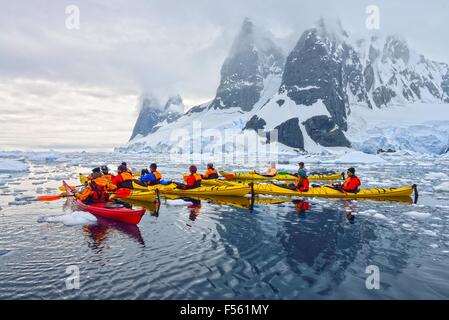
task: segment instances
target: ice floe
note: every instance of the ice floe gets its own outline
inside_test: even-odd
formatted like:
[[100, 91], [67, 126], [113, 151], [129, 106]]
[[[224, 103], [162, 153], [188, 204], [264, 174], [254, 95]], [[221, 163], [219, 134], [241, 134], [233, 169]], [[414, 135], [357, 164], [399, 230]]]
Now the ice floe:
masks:
[[90, 224], [95, 223], [97, 220], [95, 216], [87, 212], [81, 211], [74, 211], [76, 212], [68, 213], [63, 215], [53, 216], [43, 216], [38, 218], [38, 222], [43, 223], [43, 222], [54, 223], [62, 223], [67, 226], [77, 225]]

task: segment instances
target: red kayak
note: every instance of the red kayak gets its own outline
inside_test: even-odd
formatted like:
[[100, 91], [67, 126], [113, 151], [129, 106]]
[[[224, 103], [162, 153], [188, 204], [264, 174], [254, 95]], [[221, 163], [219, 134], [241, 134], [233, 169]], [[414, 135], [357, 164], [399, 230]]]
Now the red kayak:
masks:
[[77, 207], [94, 215], [106, 218], [123, 222], [135, 225], [139, 223], [146, 210], [146, 209], [135, 210], [122, 207], [117, 207], [111, 206], [111, 203], [104, 202], [98, 203], [86, 204], [72, 196], [75, 194], [73, 190], [64, 180], [63, 185], [69, 197], [74, 203]]

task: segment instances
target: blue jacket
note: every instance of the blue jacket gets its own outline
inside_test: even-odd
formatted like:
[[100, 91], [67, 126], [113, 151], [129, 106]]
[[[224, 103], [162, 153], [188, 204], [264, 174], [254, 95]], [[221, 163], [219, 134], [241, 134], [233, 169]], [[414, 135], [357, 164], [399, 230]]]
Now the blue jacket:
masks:
[[153, 173], [149, 173], [147, 174], [146, 174], [140, 177], [140, 180], [144, 182], [156, 182], [156, 178], [154, 174]]

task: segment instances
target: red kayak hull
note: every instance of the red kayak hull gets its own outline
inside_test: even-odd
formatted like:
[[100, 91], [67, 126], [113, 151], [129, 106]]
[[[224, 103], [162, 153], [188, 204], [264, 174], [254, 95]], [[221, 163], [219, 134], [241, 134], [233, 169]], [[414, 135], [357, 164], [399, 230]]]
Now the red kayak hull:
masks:
[[[86, 204], [79, 200], [74, 197], [70, 197], [75, 205], [80, 209], [88, 212], [94, 215], [114, 220], [131, 224], [136, 225], [140, 222], [143, 216], [146, 211], [146, 209], [135, 210], [127, 208], [110, 208], [104, 207], [108, 204], [106, 202], [89, 204]], [[68, 184], [64, 181], [62, 181], [68, 195], [73, 195], [74, 193]]]

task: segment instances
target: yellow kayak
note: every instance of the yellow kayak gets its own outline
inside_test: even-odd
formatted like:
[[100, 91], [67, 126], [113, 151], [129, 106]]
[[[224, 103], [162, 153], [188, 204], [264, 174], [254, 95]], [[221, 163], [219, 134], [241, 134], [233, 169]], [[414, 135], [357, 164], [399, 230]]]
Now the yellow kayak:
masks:
[[243, 196], [247, 194], [251, 193], [251, 189], [249, 185], [240, 184], [228, 186], [202, 186], [197, 188], [184, 190], [176, 188], [176, 185], [172, 184], [173, 188], [164, 188], [161, 192], [162, 194], [179, 195], [188, 197], [193, 196]]
[[156, 197], [156, 190], [158, 190], [161, 195], [175, 195], [188, 197], [203, 196], [242, 196], [251, 193], [251, 188], [247, 185], [240, 184], [233, 186], [202, 186], [198, 188], [184, 190], [176, 188], [178, 187], [174, 183], [169, 185], [162, 185], [150, 186], [145, 190], [127, 189], [119, 188], [111, 198], [129, 199], [133, 200], [150, 201]]
[[[225, 179], [234, 180], [256, 180], [265, 181], [270, 180], [289, 181], [294, 181], [297, 177], [293, 175], [289, 174], [278, 174], [274, 176], [266, 176], [255, 173], [237, 173], [222, 171], [219, 172]], [[339, 180], [343, 178], [343, 175], [340, 173], [334, 173], [336, 174], [324, 175], [316, 175], [308, 176], [308, 179], [317, 181], [318, 180], [324, 181], [333, 180]]]
[[356, 193], [352, 193], [342, 192], [331, 187], [323, 186], [310, 188], [308, 192], [301, 192], [293, 190], [274, 184], [254, 184], [254, 194], [261, 194], [283, 196], [319, 197], [334, 198], [361, 199], [384, 198], [409, 197], [413, 194], [416, 186], [408, 186], [397, 188], [381, 188], [363, 189]]

